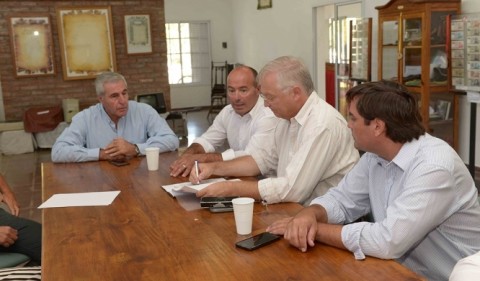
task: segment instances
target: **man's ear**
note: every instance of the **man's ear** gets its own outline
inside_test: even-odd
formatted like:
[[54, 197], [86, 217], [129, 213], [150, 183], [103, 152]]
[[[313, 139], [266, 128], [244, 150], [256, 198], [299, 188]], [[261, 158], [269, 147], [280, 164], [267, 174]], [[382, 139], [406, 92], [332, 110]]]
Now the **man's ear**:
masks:
[[385, 133], [386, 131], [386, 125], [384, 121], [380, 119], [376, 118], [375, 119], [371, 121], [373, 123], [375, 136], [379, 136]]
[[296, 100], [302, 97], [302, 91], [300, 87], [296, 86], [294, 86], [292, 90], [293, 91], [294, 99]]

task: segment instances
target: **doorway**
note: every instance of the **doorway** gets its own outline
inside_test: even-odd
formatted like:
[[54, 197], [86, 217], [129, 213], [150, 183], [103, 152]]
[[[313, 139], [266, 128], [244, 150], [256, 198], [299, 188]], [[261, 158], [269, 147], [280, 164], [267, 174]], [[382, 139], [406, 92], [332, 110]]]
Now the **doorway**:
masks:
[[361, 0], [353, 2], [342, 3], [316, 7], [314, 12], [315, 14], [315, 49], [316, 87], [320, 96], [339, 110], [341, 106], [341, 97], [349, 87], [349, 82], [348, 78], [349, 72], [349, 40], [350, 28], [349, 21], [356, 18], [361, 18], [363, 13]]

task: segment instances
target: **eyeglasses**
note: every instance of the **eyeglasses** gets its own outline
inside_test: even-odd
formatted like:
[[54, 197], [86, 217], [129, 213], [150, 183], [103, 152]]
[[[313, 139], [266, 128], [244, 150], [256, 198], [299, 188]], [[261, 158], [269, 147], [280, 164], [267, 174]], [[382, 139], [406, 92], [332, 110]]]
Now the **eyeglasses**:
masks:
[[258, 94], [266, 101], [268, 102], [272, 102], [275, 98], [274, 96], [266, 95], [262, 93]]
[[[267, 102], [273, 102], [279, 95], [275, 95], [275, 96], [262, 93], [258, 94]], [[294, 87], [292, 86], [288, 86], [284, 88], [280, 91], [284, 94], [287, 94], [287, 91], [289, 91]], [[281, 95], [283, 94], [279, 94]]]

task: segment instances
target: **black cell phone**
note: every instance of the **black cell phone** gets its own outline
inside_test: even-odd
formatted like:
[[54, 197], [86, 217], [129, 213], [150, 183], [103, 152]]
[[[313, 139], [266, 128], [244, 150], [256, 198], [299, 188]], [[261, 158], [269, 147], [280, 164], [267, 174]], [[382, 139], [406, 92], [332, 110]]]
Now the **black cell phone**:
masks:
[[129, 162], [127, 161], [116, 161], [110, 160], [109, 163], [116, 166], [124, 166], [129, 164]]
[[233, 211], [233, 207], [211, 207], [209, 208], [210, 212], [215, 213], [231, 212]]
[[239, 198], [236, 196], [234, 197], [202, 197], [200, 202], [200, 206], [203, 207], [215, 207], [219, 208], [232, 207], [232, 200], [235, 198]]
[[238, 242], [235, 245], [238, 247], [248, 250], [254, 250], [261, 247], [269, 244], [281, 238], [280, 237], [280, 236], [266, 232], [259, 234]]

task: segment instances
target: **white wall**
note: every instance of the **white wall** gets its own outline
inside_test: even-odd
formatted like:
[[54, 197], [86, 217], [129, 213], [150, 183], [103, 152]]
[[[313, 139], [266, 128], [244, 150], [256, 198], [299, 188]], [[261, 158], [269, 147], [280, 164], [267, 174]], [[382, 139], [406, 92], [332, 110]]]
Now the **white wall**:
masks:
[[[236, 63], [235, 58], [235, 48], [233, 32], [232, 9], [232, 1], [220, 0], [165, 0], [165, 16], [166, 22], [181, 21], [210, 21], [211, 44], [212, 60], [216, 62], [222, 62], [227, 61], [230, 63]], [[210, 100], [211, 84], [201, 86], [171, 86], [171, 104], [172, 108], [182, 108], [200, 106], [210, 106]], [[222, 42], [227, 42], [227, 49], [222, 49]]]
[[[268, 61], [282, 55], [293, 55], [303, 59], [313, 74], [315, 65], [314, 44], [315, 31], [314, 26], [314, 8], [339, 3], [348, 3], [356, 1], [328, 0], [304, 0], [300, 1], [284, 0], [274, 0], [272, 9], [256, 10], [257, 0], [165, 0], [166, 14], [167, 21], [177, 19], [206, 19], [212, 21], [213, 51], [214, 58], [221, 61], [226, 59], [249, 65], [259, 70]], [[389, 0], [363, 0], [363, 17], [372, 17], [373, 21], [372, 68], [372, 79], [377, 80], [377, 53], [378, 13], [375, 7], [386, 4]], [[464, 162], [468, 163], [469, 136], [469, 123], [470, 106], [464, 97], [460, 100], [460, 122], [459, 153]], [[190, 92], [184, 89], [180, 90], [172, 87], [172, 106], [177, 107], [185, 107], [184, 104], [209, 105], [209, 93]], [[462, 12], [475, 13], [480, 12], [480, 0], [462, 0]], [[480, 166], [480, 110], [478, 110], [477, 121], [477, 133], [476, 166]], [[229, 41], [229, 50], [215, 49], [222, 41]], [[225, 32], [225, 34], [216, 34], [216, 32]], [[327, 33], [324, 38], [329, 38]], [[203, 101], [198, 100], [205, 97]]]

